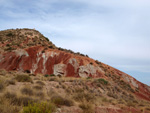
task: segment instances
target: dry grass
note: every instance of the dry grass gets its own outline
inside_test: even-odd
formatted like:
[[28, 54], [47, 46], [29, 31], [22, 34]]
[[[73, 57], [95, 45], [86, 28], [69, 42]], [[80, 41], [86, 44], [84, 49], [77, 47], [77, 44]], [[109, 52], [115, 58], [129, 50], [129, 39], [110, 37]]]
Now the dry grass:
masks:
[[118, 99], [118, 98], [117, 94], [114, 93], [110, 91], [107, 93], [108, 96], [114, 98], [114, 99]]
[[39, 91], [35, 93], [35, 96], [42, 98], [44, 98], [45, 94], [44, 92], [40, 91]]
[[5, 92], [3, 96], [4, 96], [4, 98], [8, 99], [12, 99], [17, 98], [17, 97], [16, 93], [9, 92]]
[[71, 99], [67, 98], [64, 98], [59, 95], [54, 95], [51, 97], [51, 101], [58, 106], [59, 105], [72, 106], [74, 105], [74, 103]]
[[[7, 109], [6, 110], [6, 105], [8, 105], [12, 111], [12, 113], [18, 112], [20, 112], [26, 105], [28, 110], [32, 109], [37, 108], [38, 104], [43, 102], [40, 101], [42, 101], [46, 102], [47, 100], [61, 109], [62, 106], [66, 106], [70, 108], [73, 106], [79, 107], [77, 108], [82, 109], [83, 113], [93, 113], [95, 108], [95, 104], [97, 106], [107, 106], [111, 105], [123, 107], [132, 107], [146, 110], [148, 111], [149, 106], [149, 102], [143, 101], [139, 102], [133, 95], [127, 91], [120, 88], [120, 86], [115, 87], [110, 85], [112, 83], [105, 84], [105, 80], [101, 80], [89, 78], [77, 78], [53, 77], [43, 77], [42, 75], [34, 76], [29, 76], [29, 74], [20, 74], [13, 73], [13, 75], [17, 75], [18, 76], [8, 78], [11, 74], [6, 74], [5, 76], [1, 76], [0, 80], [2, 81], [0, 84], [3, 84], [1, 88], [2, 89], [0, 93], [2, 96], [0, 95], [4, 100], [3, 99], [5, 105], [0, 104], [0, 108], [1, 106], [5, 107], [0, 109], [0, 113], [6, 113]], [[12, 92], [14, 90], [10, 90], [13, 86], [16, 91]], [[31, 84], [31, 81], [33, 81], [33, 84]], [[31, 105], [33, 105], [34, 107], [32, 108]], [[36, 106], [33, 104], [37, 104]], [[23, 75], [23, 78], [21, 78], [22, 76]], [[16, 79], [11, 79], [14, 78]], [[97, 85], [99, 84], [100, 86]], [[8, 112], [9, 113], [9, 109]]]
[[7, 92], [2, 96], [8, 100], [6, 101], [8, 101], [13, 105], [20, 106], [24, 105], [22, 106], [27, 106], [29, 102], [36, 102], [37, 100], [29, 96], [25, 96], [21, 95], [20, 96], [15, 93], [9, 92]]
[[58, 81], [58, 78], [54, 77], [50, 77], [49, 80], [50, 81]]
[[129, 100], [127, 103], [127, 106], [131, 107], [135, 107], [136, 105], [134, 102]]
[[37, 90], [42, 90], [43, 88], [43, 86], [37, 85], [36, 84], [33, 88]]
[[5, 85], [3, 81], [0, 81], [0, 92], [1, 92], [5, 89]]
[[3, 69], [0, 70], [0, 75], [5, 76], [7, 73], [7, 71]]
[[34, 94], [33, 90], [29, 87], [25, 86], [27, 87], [23, 87], [21, 90], [21, 92], [22, 94], [32, 96]]
[[43, 86], [46, 84], [42, 81], [38, 80], [37, 82], [36, 80], [36, 84]]
[[88, 102], [85, 101], [81, 102], [82, 103], [78, 106], [83, 110], [83, 113], [95, 113], [94, 107], [93, 104], [92, 104]]
[[76, 91], [78, 92], [74, 93], [74, 96], [73, 97], [76, 101], [81, 102], [84, 100], [88, 101], [87, 102], [91, 101], [92, 102], [96, 99], [94, 95], [90, 93], [78, 90]]
[[19, 82], [32, 82], [32, 80], [30, 76], [25, 74], [19, 74], [14, 78]]
[[8, 79], [10, 80], [6, 80], [6, 84], [9, 85], [15, 85], [16, 81], [13, 79]]
[[22, 109], [20, 108], [22, 107], [14, 105], [7, 99], [3, 97], [0, 97], [0, 113], [20, 113], [18, 112]]

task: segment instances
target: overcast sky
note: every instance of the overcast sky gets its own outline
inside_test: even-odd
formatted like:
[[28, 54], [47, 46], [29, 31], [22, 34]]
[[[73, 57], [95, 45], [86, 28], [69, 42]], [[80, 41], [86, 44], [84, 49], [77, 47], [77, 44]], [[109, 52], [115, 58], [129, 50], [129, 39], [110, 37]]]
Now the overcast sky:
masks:
[[56, 46], [65, 48], [70, 49], [76, 52], [80, 52], [84, 54], [88, 54], [91, 58], [96, 59], [129, 74], [134, 77], [138, 80], [146, 84], [150, 85], [150, 0], [29, 0], [31, 1], [23, 0], [0, 0], [0, 30], [8, 29], [13, 28], [34, 28], [38, 30], [52, 41]]

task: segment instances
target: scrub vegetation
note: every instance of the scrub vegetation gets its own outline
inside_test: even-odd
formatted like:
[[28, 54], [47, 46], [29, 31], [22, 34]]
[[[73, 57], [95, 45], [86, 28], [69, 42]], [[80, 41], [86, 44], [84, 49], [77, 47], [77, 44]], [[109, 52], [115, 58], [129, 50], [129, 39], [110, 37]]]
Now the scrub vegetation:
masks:
[[62, 77], [58, 77], [54, 75], [52, 76], [46, 76], [38, 74], [33, 76], [31, 74], [12, 71], [8, 72], [4, 70], [0, 70], [0, 113], [57, 113], [65, 112], [67, 113], [71, 112], [76, 113], [75, 110], [78, 113], [98, 113], [99, 109], [103, 109], [108, 107], [109, 106], [113, 106], [118, 109], [122, 109], [135, 108], [144, 113], [145, 111], [150, 112], [150, 102], [138, 99], [133, 94], [133, 92], [127, 90], [131, 87], [121, 81], [121, 86], [114, 85], [110, 82], [103, 78], [80, 78]]

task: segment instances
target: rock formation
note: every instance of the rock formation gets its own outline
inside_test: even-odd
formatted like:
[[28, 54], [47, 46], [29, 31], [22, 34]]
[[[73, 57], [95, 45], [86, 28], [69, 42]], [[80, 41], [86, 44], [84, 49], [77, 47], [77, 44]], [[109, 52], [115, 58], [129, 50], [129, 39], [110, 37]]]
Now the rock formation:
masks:
[[47, 74], [54, 74], [59, 76], [74, 77], [82, 77], [89, 78], [87, 77], [98, 78], [104, 78], [108, 81], [114, 85], [120, 85], [120, 87], [124, 87], [125, 85], [126, 90], [128, 90], [135, 94], [138, 98], [144, 99], [150, 101], [150, 87], [138, 81], [129, 75], [126, 74], [112, 67], [98, 61], [96, 61], [90, 58], [89, 57], [79, 53], [75, 53], [70, 50], [68, 50], [56, 47], [56, 46], [40, 33], [38, 31], [30, 29], [15, 29], [17, 30], [9, 29], [11, 30], [0, 31], [0, 69], [11, 70], [15, 70], [24, 72], [26, 71], [33, 74], [37, 74], [40, 73], [44, 75]]

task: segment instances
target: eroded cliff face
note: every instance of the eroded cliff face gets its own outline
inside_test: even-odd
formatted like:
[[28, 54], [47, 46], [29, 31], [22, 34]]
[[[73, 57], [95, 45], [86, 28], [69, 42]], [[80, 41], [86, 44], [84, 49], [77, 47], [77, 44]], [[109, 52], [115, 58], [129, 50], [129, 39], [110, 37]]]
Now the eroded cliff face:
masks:
[[3, 68], [7, 70], [12, 70], [25, 71], [27, 70], [34, 74], [40, 73], [45, 74], [52, 74], [64, 76], [81, 77], [104, 77], [104, 71], [96, 64], [94, 60], [87, 57], [85, 57], [77, 55], [73, 55], [69, 53], [64, 52], [56, 49], [48, 49], [43, 52], [44, 48], [44, 47], [37, 46], [35, 47], [31, 47], [24, 50], [25, 49], [17, 49], [11, 52], [6, 52], [8, 53], [1, 54], [0, 58], [1, 58], [0, 62], [0, 66], [1, 70]]
[[[0, 36], [5, 38], [1, 38], [0, 47], [0, 69], [11, 70], [15, 70], [24, 72], [27, 71], [34, 74], [40, 73], [44, 75], [45, 74], [53, 74], [61, 76], [72, 77], [81, 77], [88, 78], [86, 77], [99, 78], [104, 78], [109, 81], [112, 85], [120, 85], [120, 87], [124, 87], [126, 85], [125, 89], [131, 91], [138, 97], [146, 100], [150, 100], [150, 87], [138, 81], [132, 77], [112, 67], [100, 62], [94, 60], [88, 57], [81, 54], [76, 54], [71, 51], [66, 50], [57, 48], [54, 44], [47, 42], [43, 37], [43, 35], [37, 36], [35, 31], [29, 32], [30, 30], [25, 31], [19, 30], [16, 32], [13, 31], [14, 35], [10, 34], [10, 30], [7, 35], [6, 33], [6, 37], [0, 34]], [[15, 38], [15, 41], [18, 36], [18, 38], [20, 43], [15, 42], [13, 43], [17, 43], [17, 45], [12, 43]], [[21, 39], [20, 36], [23, 36], [24, 38], [25, 39]], [[36, 41], [36, 37], [39, 41], [43, 41], [41, 42]], [[11, 37], [8, 41], [9, 36], [10, 35], [12, 36]], [[24, 36], [23, 35], [23, 33], [28, 34]], [[34, 32], [32, 35], [30, 33]], [[42, 39], [39, 37], [42, 36]]]

